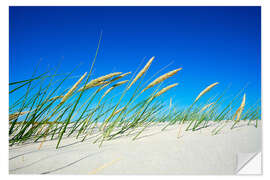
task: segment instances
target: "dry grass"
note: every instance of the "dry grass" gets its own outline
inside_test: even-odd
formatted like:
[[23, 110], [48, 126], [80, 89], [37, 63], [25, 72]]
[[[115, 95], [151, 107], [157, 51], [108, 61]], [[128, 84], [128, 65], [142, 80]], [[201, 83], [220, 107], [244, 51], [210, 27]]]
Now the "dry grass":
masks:
[[18, 117], [26, 114], [32, 111], [25, 111], [23, 112], [17, 112], [9, 115], [9, 121], [11, 121], [18, 118]]
[[111, 83], [120, 79], [130, 74], [131, 74], [131, 72], [127, 72], [127, 73], [122, 74], [117, 77], [116, 77], [109, 81], [111, 82]]
[[157, 97], [161, 95], [172, 88], [178, 85], [178, 83], [174, 83], [174, 84], [168, 86], [164, 88], [155, 94], [154, 97]]
[[[17, 112], [9, 115], [10, 127], [9, 133], [10, 137], [10, 146], [29, 140], [37, 141], [41, 138], [44, 138], [38, 149], [41, 149], [43, 143], [46, 137], [51, 139], [59, 137], [56, 148], [58, 148], [64, 134], [71, 135], [75, 133], [77, 138], [84, 136], [83, 140], [97, 129], [97, 133], [100, 133], [94, 143], [99, 143], [100, 148], [103, 142], [125, 134], [129, 135], [132, 132], [139, 130], [133, 140], [134, 140], [151, 124], [168, 121], [168, 123], [162, 130], [171, 125], [178, 123], [180, 124], [178, 135], [180, 137], [183, 128], [182, 124], [188, 121], [189, 124], [186, 130], [196, 130], [200, 128], [206, 127], [209, 120], [218, 121], [226, 119], [232, 119], [229, 107], [238, 101], [238, 94], [231, 103], [220, 110], [218, 108], [222, 103], [218, 101], [223, 95], [218, 98], [211, 98], [212, 103], [208, 103], [201, 108], [201, 104], [196, 103], [198, 100], [219, 83], [217, 82], [208, 86], [202, 91], [199, 94], [189, 107], [182, 109], [177, 109], [172, 103], [171, 98], [168, 106], [157, 98], [174, 87], [178, 86], [178, 82], [167, 86], [159, 91], [156, 85], [160, 84], [180, 71], [182, 68], [175, 69], [160, 76], [147, 85], [148, 81], [142, 83], [142, 78], [150, 67], [155, 57], [152, 57], [140, 71], [135, 75], [133, 79], [116, 82], [118, 80], [130, 74], [131, 72], [124, 73], [116, 72], [99, 77], [88, 82], [89, 76], [83, 87], [78, 87], [85, 77], [87, 73], [84, 74], [68, 91], [53, 97], [53, 93], [47, 93], [49, 96], [38, 103], [32, 101], [39, 98], [42, 87], [37, 93], [33, 93], [28, 100], [19, 107], [17, 104], [14, 105], [18, 107], [16, 111], [12, 107], [9, 112]], [[246, 103], [246, 97], [245, 93], [241, 104], [233, 117], [233, 121], [236, 117], [235, 124], [240, 120], [242, 112], [244, 114], [242, 119], [255, 120], [260, 118], [260, 106], [255, 109], [247, 110], [243, 111]], [[126, 86], [124, 90], [102, 103], [102, 99], [110, 93], [115, 88], [128, 82], [132, 82]], [[81, 92], [79, 97], [70, 98], [77, 88], [81, 91], [96, 87], [97, 89], [88, 93]], [[28, 113], [27, 109], [35, 109], [35, 111], [27, 116], [23, 122], [17, 122], [18, 117]], [[154, 92], [146, 97], [141, 97], [143, 92], [152, 87], [155, 88]], [[57, 92], [61, 85], [60, 83], [56, 88], [54, 87], [45, 91]], [[128, 89], [133, 86], [135, 90], [130, 97]], [[78, 102], [83, 95], [84, 102]], [[62, 98], [61, 103], [53, 101]], [[63, 104], [69, 98], [70, 102]], [[62, 83], [67, 77], [60, 81]], [[98, 103], [94, 104], [96, 99]], [[27, 98], [28, 92], [25, 93]], [[140, 78], [140, 82], [136, 83]], [[98, 122], [102, 122], [101, 126]], [[69, 127], [72, 122], [74, 124]], [[80, 107], [76, 108], [78, 104]], [[121, 94], [120, 98], [117, 97]], [[193, 125], [191, 129], [189, 127]]]
[[58, 95], [60, 96], [56, 96], [54, 97], [49, 99], [48, 101], [52, 101], [58, 99], [60, 99], [64, 97], [63, 95]]
[[155, 57], [153, 56], [147, 63], [144, 67], [137, 75], [130, 84], [128, 88], [129, 89], [141, 76], [142, 78], [142, 76], [149, 68], [151, 64]]
[[214, 103], [211, 103], [206, 105], [199, 111], [202, 112], [212, 105]]
[[126, 83], [127, 82], [129, 81], [127, 80], [123, 81], [121, 81], [115, 84], [104, 92], [103, 96], [100, 98], [102, 99], [110, 92], [115, 88], [121, 85]]
[[105, 81], [111, 78], [120, 74], [122, 73], [120, 72], [113, 72], [115, 73], [111, 73], [100, 77], [92, 80], [88, 83], [86, 85], [83, 89], [83, 87], [78, 90], [80, 91], [85, 90], [98, 86], [103, 85], [109, 83], [109, 81]]
[[245, 105], [246, 95], [244, 94], [240, 107], [238, 108], [233, 117], [233, 121], [237, 115], [236, 121], [238, 122], [240, 119], [240, 117], [244, 108]]
[[195, 100], [195, 103], [197, 101], [205, 94], [218, 84], [220, 83], [217, 82], [215, 83], [214, 83], [210, 85], [202, 91], [201, 92], [197, 97]]
[[183, 68], [180, 68], [176, 69], [165, 74], [159, 77], [153, 81], [144, 89], [141, 91], [143, 92], [152, 87], [162, 82], [170, 77], [171, 77], [176, 74], [176, 73], [182, 69]]
[[113, 117], [114, 116], [120, 112], [125, 108], [123, 107], [119, 109], [113, 113]]
[[84, 78], [87, 74], [87, 73], [86, 71], [82, 77], [81, 75], [81, 77], [73, 86], [63, 97], [61, 101], [61, 103], [64, 103], [73, 93]]

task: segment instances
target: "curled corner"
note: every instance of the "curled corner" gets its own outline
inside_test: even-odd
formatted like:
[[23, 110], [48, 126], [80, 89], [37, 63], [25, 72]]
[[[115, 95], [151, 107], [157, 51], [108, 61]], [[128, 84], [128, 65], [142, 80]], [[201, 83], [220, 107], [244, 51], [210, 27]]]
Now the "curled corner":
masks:
[[237, 164], [235, 172], [235, 174], [240, 175], [262, 175], [262, 167], [261, 156], [261, 152], [256, 152], [252, 153], [237, 153]]

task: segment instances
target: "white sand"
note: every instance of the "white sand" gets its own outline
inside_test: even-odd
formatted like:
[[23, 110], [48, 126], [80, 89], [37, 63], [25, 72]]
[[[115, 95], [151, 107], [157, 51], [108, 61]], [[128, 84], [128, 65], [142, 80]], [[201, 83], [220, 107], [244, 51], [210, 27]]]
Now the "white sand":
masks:
[[16, 145], [9, 148], [9, 174], [40, 174], [44, 173], [55, 174], [169, 174], [233, 174], [236, 167], [236, 153], [260, 152], [262, 140], [261, 133], [261, 124], [257, 129], [252, 125], [246, 126], [247, 122], [242, 122], [239, 126], [233, 130], [229, 130], [230, 124], [219, 134], [214, 136], [210, 134], [214, 127], [213, 126], [193, 132], [191, 131], [183, 131], [180, 139], [176, 138], [178, 131], [178, 126], [170, 127], [161, 133], [160, 129], [165, 125], [160, 124], [150, 128], [145, 131], [134, 141], [130, 140], [135, 136], [124, 136], [110, 141], [106, 141], [100, 149], [97, 144], [92, 144], [95, 139], [94, 135], [83, 142], [79, 142], [73, 138], [65, 138], [61, 143], [61, 148], [55, 150], [56, 140], [44, 142], [42, 148], [38, 150], [40, 143], [30, 143], [22, 145]]

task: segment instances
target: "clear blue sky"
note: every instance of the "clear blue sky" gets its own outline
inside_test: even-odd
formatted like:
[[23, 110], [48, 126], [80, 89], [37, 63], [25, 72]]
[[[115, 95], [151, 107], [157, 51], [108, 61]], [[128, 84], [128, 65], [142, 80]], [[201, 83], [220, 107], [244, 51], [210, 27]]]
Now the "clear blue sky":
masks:
[[130, 71], [134, 72], [145, 56], [147, 58], [144, 63], [152, 56], [157, 56], [149, 71], [147, 77], [172, 62], [174, 63], [164, 70], [161, 74], [179, 67], [184, 69], [171, 79], [167, 83], [179, 82], [179, 86], [168, 93], [165, 97], [173, 97], [177, 103], [184, 106], [191, 103], [198, 93], [208, 85], [217, 82], [221, 82], [214, 92], [221, 92], [231, 83], [231, 93], [236, 93], [248, 83], [246, 91], [247, 97], [247, 102], [254, 103], [261, 95], [261, 7], [10, 7], [9, 12], [10, 64], [9, 73], [11, 82], [30, 78], [36, 64], [42, 59], [40, 72], [45, 71], [48, 65], [55, 68], [61, 60], [60, 72], [70, 72], [77, 64], [84, 63], [75, 74], [80, 75], [87, 71], [94, 56], [101, 29], [104, 30], [100, 49], [95, 66], [94, 77], [117, 71], [126, 72]]

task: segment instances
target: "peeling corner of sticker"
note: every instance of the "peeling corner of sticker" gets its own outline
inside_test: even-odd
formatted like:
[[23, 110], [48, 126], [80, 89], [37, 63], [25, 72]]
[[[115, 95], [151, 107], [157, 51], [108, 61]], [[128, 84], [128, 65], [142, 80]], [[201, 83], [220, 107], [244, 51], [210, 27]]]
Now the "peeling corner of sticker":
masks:
[[252, 152], [250, 153], [237, 153], [236, 161], [236, 165], [235, 174], [238, 175], [262, 175], [262, 163], [261, 156], [262, 158], [261, 152]]

